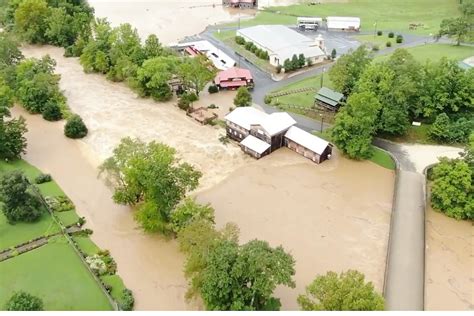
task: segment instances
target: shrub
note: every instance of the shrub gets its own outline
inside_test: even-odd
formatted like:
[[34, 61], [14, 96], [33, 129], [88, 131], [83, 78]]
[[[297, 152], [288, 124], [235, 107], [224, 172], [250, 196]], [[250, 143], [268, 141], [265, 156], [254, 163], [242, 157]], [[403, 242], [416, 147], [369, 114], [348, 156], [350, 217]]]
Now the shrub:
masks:
[[187, 226], [194, 221], [202, 221], [200, 220], [208, 221], [214, 224], [214, 209], [209, 205], [211, 204], [202, 205], [196, 202], [194, 198], [187, 197], [181, 204], [179, 204], [171, 214], [170, 220], [172, 229], [176, 234]]
[[240, 36], [236, 36], [235, 38], [235, 42], [240, 45], [245, 45], [246, 43], [245, 39], [244, 38]]
[[386, 43], [386, 47], [391, 47], [392, 45], [391, 41], [387, 41]]
[[397, 35], [396, 39], [396, 43], [402, 43], [403, 41], [403, 36], [401, 35]]
[[73, 204], [67, 197], [63, 196], [58, 196], [60, 197], [46, 197], [45, 199], [50, 209], [51, 209], [55, 212], [62, 212], [74, 210], [74, 206]]
[[190, 102], [194, 102], [198, 100], [199, 98], [196, 93], [192, 92], [190, 94], [189, 92], [187, 98], [188, 98]]
[[331, 52], [331, 59], [335, 59], [337, 55], [337, 52], [335, 48], [333, 48]]
[[91, 256], [88, 256], [85, 260], [88, 265], [93, 272], [98, 275], [102, 275], [106, 273], [107, 272], [107, 268], [106, 264], [102, 258], [102, 257], [97, 254], [95, 254]]
[[373, 47], [372, 45], [372, 51], [379, 51], [379, 46], [378, 45], [374, 45]]
[[277, 74], [281, 73], [282, 67], [280, 64], [278, 66], [277, 64], [276, 71]]
[[121, 310], [126, 311], [132, 311], [134, 306], [134, 300], [133, 293], [128, 289], [124, 289], [122, 293], [120, 307]]
[[34, 181], [35, 181], [36, 184], [40, 184], [52, 181], [52, 179], [51, 175], [47, 174], [40, 174], [40, 175], [36, 177]]
[[7, 302], [5, 306], [5, 310], [10, 311], [43, 311], [43, 303], [41, 299], [26, 292], [21, 291], [13, 294]]
[[244, 48], [245, 46], [245, 49], [250, 51], [254, 45], [253, 44], [252, 42], [246, 42]]
[[217, 93], [219, 90], [217, 86], [215, 85], [210, 85], [208, 89], [208, 92], [211, 94]]
[[62, 114], [60, 106], [56, 103], [50, 103], [45, 106], [45, 107], [42, 112], [42, 116], [45, 120], [50, 121], [57, 121], [62, 119]]
[[207, 107], [210, 109], [217, 109], [218, 107], [214, 104], [212, 104]]
[[377, 30], [377, 35], [379, 36], [383, 35], [383, 33], [380, 29], [378, 32]]
[[389, 32], [388, 35], [389, 38], [394, 38], [394, 33], [393, 32]]
[[66, 137], [74, 139], [77, 139], [85, 137], [88, 133], [88, 130], [82, 119], [79, 115], [75, 114], [74, 113], [67, 121], [64, 128], [64, 133]]
[[269, 95], [265, 95], [264, 99], [264, 103], [266, 104], [270, 104], [272, 101], [272, 97]]

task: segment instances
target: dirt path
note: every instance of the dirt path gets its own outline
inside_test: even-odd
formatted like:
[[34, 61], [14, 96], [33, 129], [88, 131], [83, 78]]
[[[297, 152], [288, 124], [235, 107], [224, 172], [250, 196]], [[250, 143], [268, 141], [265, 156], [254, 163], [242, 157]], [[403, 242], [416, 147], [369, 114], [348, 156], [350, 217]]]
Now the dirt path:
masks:
[[474, 310], [474, 233], [473, 224], [466, 221], [458, 221], [448, 217], [441, 213], [433, 211], [429, 206], [426, 213], [426, 282], [425, 305], [426, 310]]
[[182, 271], [183, 257], [177, 248], [175, 242], [162, 240], [158, 237], [144, 234], [137, 228], [129, 208], [117, 205], [112, 202], [110, 190], [104, 185], [103, 181], [97, 178], [97, 170], [88, 161], [83, 152], [84, 142], [67, 139], [63, 134], [63, 122], [53, 123], [44, 121], [40, 116], [33, 116], [28, 114], [23, 110], [17, 107], [12, 110], [14, 116], [22, 115], [26, 118], [29, 130], [27, 134], [28, 146], [25, 159], [45, 172], [50, 173], [64, 191], [76, 205], [78, 214], [85, 217], [87, 221], [86, 226], [94, 231], [91, 239], [103, 249], [108, 249], [118, 264], [118, 271], [125, 283], [134, 292], [137, 310], [183, 310], [195, 307], [189, 307], [185, 304], [184, 297], [186, 284]]
[[[104, 76], [96, 74], [85, 74], [77, 58], [63, 58], [63, 49], [49, 46], [30, 46], [21, 49], [26, 57], [39, 57], [48, 54], [55, 59], [57, 63], [56, 72], [61, 75], [60, 87], [64, 92], [73, 111], [81, 115], [89, 129], [89, 136], [85, 138], [84, 142], [90, 150], [89, 158], [96, 164], [111, 155], [113, 149], [124, 136], [138, 137], [146, 141], [159, 141], [167, 144], [177, 149], [179, 155], [186, 161], [197, 167], [203, 174], [200, 184], [200, 189], [209, 188], [223, 180], [232, 172], [250, 160], [242, 154], [239, 148], [222, 145], [217, 138], [225, 132], [219, 127], [203, 127], [174, 106], [174, 102], [158, 103], [148, 99], [138, 98], [126, 85], [108, 82]], [[226, 108], [232, 104], [233, 93], [210, 95], [204, 94], [202, 102], [208, 105], [215, 103]]]
[[275, 293], [280, 297], [285, 310], [298, 310], [296, 298], [315, 277], [330, 270], [337, 271], [356, 269], [361, 270], [380, 292], [382, 291], [393, 193], [394, 172], [377, 166], [369, 162], [354, 162], [343, 158], [336, 152], [332, 159], [320, 165], [317, 165], [285, 148], [279, 150], [264, 158], [234, 172], [224, 182], [209, 190], [198, 194], [198, 201], [209, 202], [215, 207], [217, 224], [222, 225], [227, 222], [236, 222], [240, 228], [242, 243], [255, 238], [269, 241], [274, 246], [281, 245], [296, 258], [296, 289], [281, 288]]

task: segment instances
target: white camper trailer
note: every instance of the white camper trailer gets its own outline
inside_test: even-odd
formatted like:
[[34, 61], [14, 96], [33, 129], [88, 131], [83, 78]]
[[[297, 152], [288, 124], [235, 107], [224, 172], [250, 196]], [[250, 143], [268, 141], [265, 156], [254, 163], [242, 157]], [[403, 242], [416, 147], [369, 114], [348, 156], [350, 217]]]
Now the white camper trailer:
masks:
[[360, 23], [360, 18], [356, 17], [327, 17], [327, 26], [328, 30], [332, 30], [353, 31], [359, 31], [361, 22]]

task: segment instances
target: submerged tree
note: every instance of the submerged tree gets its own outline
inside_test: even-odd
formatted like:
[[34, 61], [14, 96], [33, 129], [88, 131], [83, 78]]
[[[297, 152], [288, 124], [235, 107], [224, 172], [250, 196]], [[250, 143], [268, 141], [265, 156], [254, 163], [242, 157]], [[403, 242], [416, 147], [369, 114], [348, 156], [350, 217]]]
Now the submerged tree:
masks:
[[238, 107], [242, 107], [249, 106], [252, 104], [252, 97], [250, 93], [247, 88], [242, 86], [238, 89], [237, 94], [234, 99], [234, 105]]

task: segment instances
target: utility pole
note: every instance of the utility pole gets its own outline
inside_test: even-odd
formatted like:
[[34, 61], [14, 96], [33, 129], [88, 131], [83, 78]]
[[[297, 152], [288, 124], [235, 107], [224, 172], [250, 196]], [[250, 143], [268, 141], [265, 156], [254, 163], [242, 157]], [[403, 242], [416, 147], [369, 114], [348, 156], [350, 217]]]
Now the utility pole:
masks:
[[324, 66], [322, 71], [320, 83], [320, 88], [324, 87], [323, 86], [324, 76], [325, 68]]
[[324, 117], [322, 113], [318, 114], [320, 115], [321, 121], [320, 129], [320, 133], [324, 132], [323, 131]]
[[377, 25], [377, 21], [375, 21], [374, 26], [374, 39], [376, 36], [376, 31]]

